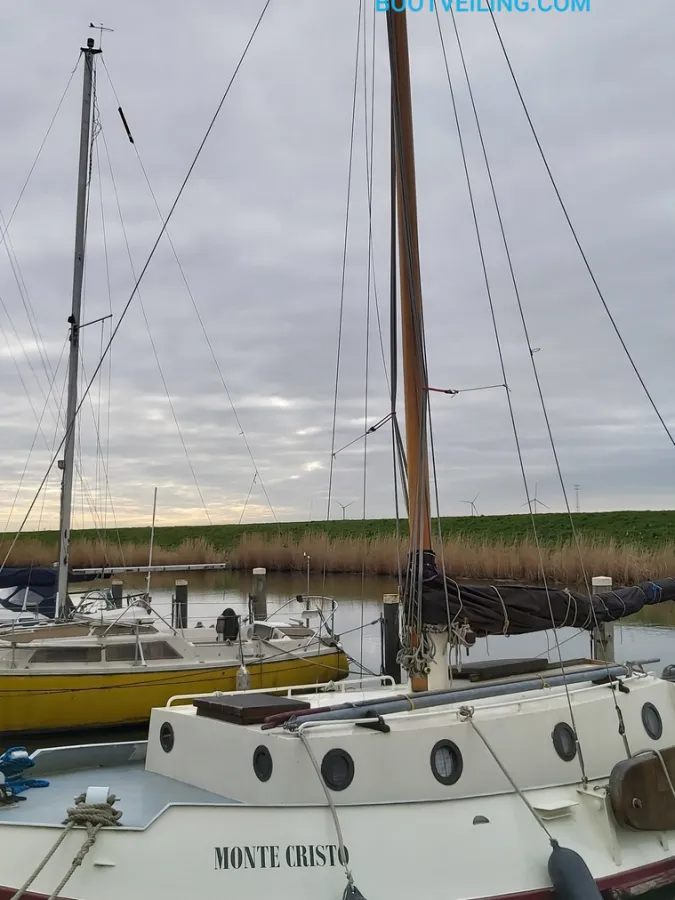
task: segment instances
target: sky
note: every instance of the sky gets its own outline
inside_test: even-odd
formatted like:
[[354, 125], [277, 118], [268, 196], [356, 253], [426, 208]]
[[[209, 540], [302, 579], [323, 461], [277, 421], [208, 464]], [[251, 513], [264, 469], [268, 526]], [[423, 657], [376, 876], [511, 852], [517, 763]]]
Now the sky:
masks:
[[[395, 512], [390, 426], [362, 439], [365, 430], [387, 414], [389, 299], [389, 93], [385, 17], [366, 0], [364, 24], [359, 1], [272, 0], [167, 228], [145, 276], [83, 405], [78, 434], [74, 526], [150, 524], [155, 486], [159, 524], [326, 519], [332, 448], [333, 456], [331, 517], [385, 517]], [[88, 382], [162, 226], [150, 186], [163, 213], [170, 208], [263, 8], [265, 0], [204, 0], [196, 5], [72, 0], [67, 4], [35, 0], [4, 10], [0, 47], [7, 75], [0, 83], [4, 139], [0, 145], [0, 212], [10, 225], [0, 253], [0, 529], [56, 527], [60, 476], [55, 466], [38, 492], [63, 433], [64, 352], [70, 311], [82, 70], [79, 49], [103, 22], [103, 62], [97, 61], [97, 133], [92, 152], [83, 319], [113, 316], [82, 330], [81, 388]], [[675, 203], [673, 97], [675, 9], [659, 0], [592, 0], [589, 13], [499, 13], [497, 22], [544, 152], [606, 303], [667, 426], [675, 431], [673, 290]], [[457, 22], [562, 476], [573, 508], [577, 483], [582, 511], [675, 506], [675, 452], [611, 327], [549, 182], [488, 14], [463, 12]], [[428, 11], [409, 15], [423, 291], [431, 387], [465, 390], [503, 383], [436, 17]], [[477, 135], [450, 15], [439, 13], [529, 491], [556, 512], [564, 501]], [[431, 395], [439, 510], [445, 515], [467, 514], [472, 497], [480, 514], [523, 512], [526, 497], [504, 388]], [[129, 144], [116, 110], [120, 102], [136, 142]], [[333, 416], [340, 320], [340, 358], [334, 439]], [[58, 112], [28, 182], [22, 189], [58, 107]], [[372, 214], [368, 215], [372, 133]], [[346, 266], [342, 262], [349, 192]], [[356, 70], [356, 110], [352, 142], [352, 111]]]

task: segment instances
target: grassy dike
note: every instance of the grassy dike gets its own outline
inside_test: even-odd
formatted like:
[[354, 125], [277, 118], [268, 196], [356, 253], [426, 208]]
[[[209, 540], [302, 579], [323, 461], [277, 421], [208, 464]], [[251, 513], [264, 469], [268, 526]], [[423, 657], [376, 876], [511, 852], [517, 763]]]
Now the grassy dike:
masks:
[[[160, 527], [156, 529], [153, 561], [157, 564], [184, 564], [228, 561], [234, 568], [266, 567], [272, 571], [294, 571], [304, 568], [304, 552], [311, 555], [313, 568], [325, 566], [330, 572], [395, 574], [399, 558], [405, 558], [405, 526], [397, 542], [394, 519], [343, 521]], [[675, 574], [675, 511], [622, 511], [573, 514], [573, 521], [581, 542], [581, 556], [572, 539], [569, 517], [561, 514], [536, 514], [536, 524], [546, 574], [551, 580], [577, 583], [584, 573], [610, 575], [617, 585]], [[442, 539], [447, 568], [457, 578], [539, 580], [539, 556], [529, 515], [448, 517], [441, 520]], [[105, 536], [93, 530], [73, 532], [72, 566], [142, 565], [147, 563], [150, 528], [109, 529]], [[58, 534], [54, 531], [21, 534], [7, 563], [13, 565], [50, 565], [57, 557]], [[5, 535], [0, 544], [3, 559], [14, 535]]]

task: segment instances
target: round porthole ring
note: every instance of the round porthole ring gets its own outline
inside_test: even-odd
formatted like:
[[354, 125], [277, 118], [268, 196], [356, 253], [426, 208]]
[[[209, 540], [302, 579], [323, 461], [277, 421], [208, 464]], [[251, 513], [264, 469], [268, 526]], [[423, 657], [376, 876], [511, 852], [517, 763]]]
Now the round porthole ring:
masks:
[[[455, 784], [461, 776], [463, 771], [463, 758], [459, 748], [454, 742], [444, 739], [439, 741], [433, 746], [430, 756], [430, 765], [432, 773], [436, 779], [442, 784], [447, 786]], [[453, 758], [453, 770], [450, 775], [444, 775], [437, 769], [436, 762], [436, 756], [439, 750], [447, 748]]]
[[[339, 748], [335, 748], [328, 751], [324, 756], [321, 765], [321, 775], [327, 787], [334, 791], [342, 791], [349, 787], [353, 781], [355, 770], [353, 759], [348, 752]], [[347, 775], [344, 783], [336, 781], [332, 767], [334, 760], [338, 760], [347, 765]]]
[[[563, 761], [567, 762], [571, 761], [576, 757], [577, 751], [577, 740], [575, 732], [567, 722], [559, 722], [554, 728], [552, 734], [552, 741], [557, 754]], [[572, 743], [571, 748], [565, 745], [565, 737], [571, 739]]]
[[[653, 740], [659, 740], [663, 733], [663, 723], [658, 709], [651, 703], [647, 702], [642, 705], [641, 715], [643, 726], [648, 736]], [[650, 715], [654, 717], [654, 721], [650, 721]]]
[[160, 726], [159, 737], [160, 747], [168, 754], [173, 749], [175, 738], [173, 727], [169, 722], [165, 722]]
[[259, 745], [255, 750], [253, 754], [253, 768], [257, 777], [261, 782], [265, 782], [269, 780], [272, 774], [273, 768], [273, 762], [271, 754], [267, 746], [263, 745]]

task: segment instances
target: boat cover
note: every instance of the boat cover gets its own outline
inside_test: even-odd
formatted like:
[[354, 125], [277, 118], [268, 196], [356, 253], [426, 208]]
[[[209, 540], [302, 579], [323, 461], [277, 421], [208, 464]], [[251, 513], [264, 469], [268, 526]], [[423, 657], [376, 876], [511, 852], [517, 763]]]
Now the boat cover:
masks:
[[483, 585], [464, 585], [444, 576], [437, 568], [433, 553], [425, 552], [422, 573], [422, 620], [425, 626], [440, 627], [447, 626], [449, 620], [458, 625], [467, 625], [478, 636], [501, 634], [521, 634], [541, 631], [553, 628], [572, 627], [590, 630], [598, 624], [620, 620], [639, 612], [643, 607], [675, 601], [675, 578], [660, 579], [589, 596], [576, 591], [515, 584]]
[[[58, 576], [58, 569], [49, 567], [0, 567], [0, 606], [17, 613], [25, 610], [51, 618], [55, 617]], [[68, 579], [70, 583], [89, 581], [101, 577], [71, 572]]]

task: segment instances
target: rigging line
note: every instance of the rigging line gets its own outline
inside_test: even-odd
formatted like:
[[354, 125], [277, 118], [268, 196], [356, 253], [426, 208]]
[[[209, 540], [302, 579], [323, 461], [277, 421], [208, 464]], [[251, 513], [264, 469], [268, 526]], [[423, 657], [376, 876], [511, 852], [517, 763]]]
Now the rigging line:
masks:
[[[345, 295], [348, 242], [351, 204], [352, 176], [353, 169], [357, 98], [361, 39], [361, 21], [363, 0], [359, 0], [357, 36], [356, 37], [356, 54], [352, 103], [346, 205], [340, 293], [338, 333], [332, 421], [332, 429], [326, 521], [330, 520], [330, 508], [332, 493], [335, 458], [334, 458], [341, 356]], [[325, 593], [325, 587], [327, 571], [327, 557], [323, 564], [322, 587], [322, 594]]]
[[490, 9], [490, 15], [513, 82], [528, 123], [555, 194], [598, 297], [617, 337], [636, 376], [671, 443], [675, 448], [675, 438], [669, 429], [635, 363], [612, 314], [574, 226], [545, 154], [531, 117], [504, 43], [494, 15]]
[[[456, 22], [453, 15], [453, 21], [455, 25], [455, 31], [460, 52], [464, 66], [471, 99], [486, 166], [499, 223], [501, 235], [508, 261], [510, 276], [512, 281], [527, 344], [530, 354], [531, 364], [549, 439], [564, 500], [575, 547], [580, 563], [587, 594], [589, 598], [589, 604], [596, 629], [600, 628], [595, 607], [592, 602], [592, 592], [583, 556], [580, 538], [574, 521], [553, 435], [547, 408], [534, 355], [535, 352], [531, 344], [523, 307], [504, 225], [497, 197], [496, 188], [493, 180], [486, 148], [483, 139], [478, 116], [466, 67]], [[626, 754], [630, 757], [630, 749], [626, 735], [621, 711], [616, 694], [613, 690], [611, 694], [618, 723], [618, 729], [624, 743]], [[609, 662], [605, 647], [601, 646], [602, 658], [609, 678]], [[531, 502], [528, 495], [528, 503], [534, 528], [534, 519]], [[514, 82], [524, 105], [524, 101], [520, 92], [513, 70], [511, 70], [514, 78]], [[532, 122], [527, 115], [537, 143], [538, 139]], [[553, 615], [547, 587], [546, 593], [549, 600], [549, 606], [553, 620]], [[502, 42], [502, 47], [510, 67], [508, 56]], [[557, 633], [554, 629], [554, 634], [558, 645]], [[497, 32], [501, 43], [501, 36], [497, 28]], [[554, 185], [556, 187], [549, 169], [548, 170]], [[604, 301], [598, 287], [599, 296]], [[581, 749], [577, 737], [577, 741], [581, 755]], [[543, 560], [541, 563], [543, 576]], [[588, 267], [592, 278], [594, 276]], [[558, 195], [560, 200], [562, 205], [562, 198]], [[546, 585], [545, 575], [543, 581]], [[654, 407], [658, 416], [658, 410]], [[541, 146], [538, 144], [542, 153]], [[526, 115], [527, 110], [525, 106]]]
[[427, 386], [426, 390], [430, 392], [442, 393], [453, 396], [461, 393], [482, 391], [496, 389], [504, 389], [508, 390], [508, 386], [505, 384], [496, 384], [492, 385], [482, 386], [477, 387], [460, 389], [445, 389], [435, 388]]
[[[109, 472], [107, 464], [103, 462], [101, 450], [100, 429], [100, 424], [94, 409], [94, 404], [89, 394], [89, 406], [93, 421], [96, 438], [97, 454], [97, 461], [101, 456], [101, 466], [103, 470], [103, 475], [106, 487], [106, 495], [109, 500], [112, 511], [116, 521], [115, 511], [110, 488]], [[96, 531], [103, 545], [104, 556], [108, 565], [111, 565], [110, 561], [107, 554], [107, 547], [93, 511], [92, 512], [92, 520]], [[87, 381], [85, 362], [80, 344], [80, 355], [81, 369], [85, 383]], [[117, 535], [121, 550], [121, 538], [117, 527]], [[81, 458], [80, 463], [81, 473], [85, 471]], [[80, 473], [80, 479], [85, 477]]]
[[[4, 242], [5, 249], [13, 276], [16, 283], [19, 295], [23, 305], [31, 332], [42, 364], [48, 376], [52, 376], [51, 365], [45, 350], [43, 341], [19, 263], [10, 237], [5, 228], [6, 238]], [[4, 218], [0, 210], [0, 226], [4, 226]]]
[[257, 475], [255, 472], [246, 498], [238, 524], [241, 525], [249, 500], [251, 494], [256, 481]]
[[[552, 624], [555, 625], [547, 578], [544, 566], [540, 540], [532, 507], [514, 409], [508, 385], [504, 355], [497, 320], [478, 219], [474, 195], [450, 72], [446, 48], [439, 15], [437, 10], [436, 19], [439, 33], [460, 147], [485, 286], [503, 381], [507, 385], [506, 396], [522, 480], [524, 487], [543, 581]], [[466, 65], [456, 20], [453, 13], [452, 19], [479, 136], [483, 150], [485, 164], [490, 183], [494, 187], [489, 162]], [[578, 736], [569, 687], [565, 679], [565, 689], [568, 708], [577, 743], [582, 777], [586, 780], [586, 774], [582, 751]], [[558, 636], [554, 627], [554, 634], [561, 671], [565, 676], [565, 670]], [[500, 209], [495, 192], [494, 199], [498, 220], [502, 222]], [[509, 263], [511, 259], [504, 229], [502, 235]], [[517, 282], [513, 273], [514, 290], [519, 297]], [[531, 347], [526, 330], [527, 347]]]
[[[364, 125], [366, 164], [366, 178], [369, 228], [367, 262], [366, 315], [365, 355], [364, 368], [364, 427], [365, 433], [363, 437], [363, 523], [366, 518], [367, 494], [367, 467], [370, 361], [371, 292], [373, 277], [372, 204], [374, 152], [374, 91], [375, 69], [375, 34], [376, 10], [373, 8], [372, 43], [372, 79], [371, 92], [372, 98], [369, 136], [368, 89], [367, 4], [363, 5], [363, 51]], [[363, 632], [365, 608], [366, 545], [363, 541], [362, 546], [361, 591], [360, 613], [361, 619], [360, 648], [360, 662], [363, 666], [363, 651], [364, 647]]]
[[[55, 386], [58, 373], [68, 341], [67, 337], [63, 345], [55, 373], [50, 385], [49, 394], [43, 405], [42, 411], [37, 423], [37, 425], [23, 470], [13, 499], [8, 517], [1, 537], [4, 537], [8, 532], [10, 523], [25, 477], [30, 461], [31, 456], [39, 435], [43, 435], [42, 436], [49, 453], [51, 449], [42, 430], [42, 422], [53, 390]], [[8, 341], [4, 329], [0, 322], [0, 328], [6, 341]], [[25, 391], [26, 388], [19, 370], [19, 374]], [[36, 419], [38, 418], [34, 409], [31, 405]], [[30, 397], [27, 395], [30, 405]]]
[[[279, 521], [258, 467], [247, 437], [225, 379], [200, 311], [174, 244], [170, 234], [167, 228], [166, 236], [177, 264], [180, 273], [201, 328], [222, 385], [231, 408], [250, 459], [271, 513], [280, 533], [281, 529]], [[123, 113], [121, 103], [104, 59], [101, 59], [111, 88], [116, 100], [126, 130], [135, 151], [142, 172], [160, 218], [163, 222], [163, 215], [139, 151], [135, 139], [131, 138], [131, 133]]]
[[[189, 468], [207, 518], [210, 525], [213, 525], [183, 434], [160, 360], [141, 294], [140, 289], [137, 294], [139, 304], [150, 342], [155, 360], [183, 450], [186, 456]], [[137, 279], [135, 267], [122, 212], [120, 200], [108, 147], [103, 128], [101, 126], [101, 134], [107, 159], [113, 190], [128, 258], [133, 278]]]
[[399, 493], [399, 466], [401, 477], [401, 486], [407, 507], [407, 485], [405, 477], [405, 455], [402, 449], [402, 442], [396, 415], [398, 370], [397, 311], [397, 232], [396, 209], [396, 148], [394, 120], [394, 93], [392, 85], [390, 91], [390, 263], [389, 280], [390, 366], [391, 373], [390, 390], [392, 465], [394, 500], [397, 572], [397, 587], [400, 600], [403, 584], [403, 570], [401, 556], [401, 523]]
[[[109, 259], [102, 179], [101, 172], [99, 147], [98, 140], [95, 144], [96, 165], [104, 255], [106, 286], [109, 313], [112, 321], [113, 312], [112, 307], [112, 297]], [[103, 379], [99, 376], [98, 383], [97, 426], [97, 438], [100, 446], [100, 424], [102, 393]], [[102, 319], [99, 349], [99, 358], [102, 354], [104, 345], [106, 322]], [[96, 469], [96, 489], [99, 495], [100, 502], [99, 466], [99, 459], [97, 454]], [[105, 494], [103, 498], [104, 518], [107, 505], [107, 498]], [[100, 114], [98, 110], [97, 98], [95, 96], [95, 102], [100, 127]], [[110, 372], [112, 353], [108, 358], [108, 371]], [[110, 402], [110, 395], [108, 390], [108, 411]], [[107, 437], [109, 446], [109, 431]], [[108, 389], [110, 384], [109, 380]]]
[[[110, 415], [112, 364], [112, 352], [108, 354], [107, 381], [106, 427], [105, 450], [105, 490], [102, 503], [103, 507], [103, 534], [104, 554], [107, 554], [107, 526], [108, 500], [112, 501], [108, 476], [110, 452]], [[98, 140], [95, 147], [99, 194], [106, 280], [106, 287], [111, 331], [113, 316], [112, 295], [104, 202], [103, 187]], [[98, 97], [97, 92], [94, 96], [94, 106], [97, 125], [96, 137], [101, 132], [100, 111], [98, 104]], [[99, 394], [97, 432], [97, 440], [100, 450], [100, 418], [102, 378], [99, 378]], [[105, 320], [101, 321], [101, 338], [98, 356], [102, 356], [105, 339]], [[118, 542], [121, 550], [121, 538], [117, 529]], [[96, 487], [100, 494], [97, 470]]]
[[[253, 30], [202, 139], [174, 200], [129, 297], [112, 332], [104, 352], [95, 369], [92, 379], [96, 377], [105, 359], [151, 262], [195, 167], [227, 97], [272, 0], [267, 0]], [[0, 567], [1, 572], [31, 512], [55, 462], [61, 449], [65, 443], [72, 424], [71, 422], [39, 485], [22, 523]], [[80, 400], [75, 411], [75, 417], [79, 412], [84, 401], [84, 395]], [[92, 381], [86, 387], [86, 395], [91, 390]]]
[[54, 113], [31, 166], [19, 194], [11, 213], [0, 235], [0, 243], [4, 242], [8, 230], [20, 204], [32, 175], [63, 103], [73, 78], [79, 66], [82, 50], [78, 55], [78, 60], [69, 77], [65, 88], [61, 96]]
[[[23, 355], [34, 378], [43, 401], [45, 400], [47, 395], [39, 378], [32, 361], [30, 355], [18, 330], [10, 314], [3, 297], [0, 294], [0, 305], [4, 311], [5, 315]], [[8, 341], [8, 348], [14, 360], [13, 350]], [[60, 419], [55, 419], [57, 425], [60, 425]], [[52, 417], [54, 417], [54, 412], [50, 410]]]
[[[380, 349], [384, 374], [388, 390], [390, 391], [390, 382], [388, 374], [380, 309], [375, 266], [372, 215], [374, 152], [375, 87], [376, 38], [377, 0], [373, 2], [373, 15], [371, 61], [372, 70], [370, 100], [371, 105], [370, 134], [370, 155], [368, 149], [368, 105], [366, 53], [366, 37], [364, 32], [364, 95], [366, 170], [368, 200], [369, 244], [369, 264], [372, 268], [373, 295]], [[367, 7], [364, 7], [364, 28], [366, 27], [365, 18]]]
[[[39, 328], [26, 286], [8, 231], [26, 190], [54, 124], [78, 68], [82, 52], [81, 50], [78, 55], [78, 59], [70, 74], [65, 88], [59, 100], [56, 108], [27, 175], [9, 217], [6, 221], [0, 211], [0, 243], [5, 244], [10, 263], [29, 322], [31, 329], [36, 328], [39, 337]], [[51, 375], [49, 360], [42, 358], [42, 342], [41, 337], [38, 346], [42, 361], [47, 371]], [[12, 255], [16, 264], [17, 270], [15, 273]]]
[[[453, 25], [487, 173], [498, 222], [525, 337], [546, 423], [551, 446], [578, 551], [581, 552], [571, 514], [566, 492], [537, 369], [512, 258], [481, 126], [456, 20], [453, 12], [452, 19]], [[544, 566], [540, 540], [526, 478], [524, 462], [510, 392], [507, 386], [506, 395], [519, 461], [543, 582], [552, 623], [555, 626], [550, 594]], [[479, 245], [495, 332], [504, 382], [508, 386], [503, 355], [493, 306], [478, 224], [466, 161], [465, 167]], [[579, 761], [583, 778], [586, 779], [585, 764], [576, 726], [568, 683], [565, 678], [565, 689], [567, 702], [579, 752]], [[562, 675], [566, 675], [557, 631], [554, 626], [553, 632]], [[450, 78], [440, 20], [437, 14], [437, 21], [445, 58], [449, 82]], [[583, 559], [580, 560], [590, 600], [590, 589]], [[614, 703], [620, 726], [622, 720], [617, 700], [614, 695]], [[589, 604], [597, 623], [597, 618], [593, 604]], [[609, 672], [608, 662], [605, 658], [606, 667]]]
[[334, 456], [336, 456], [356, 443], [367, 437], [367, 435], [375, 432], [385, 424], [392, 418], [392, 413], [389, 413], [360, 435], [339, 449], [335, 451]]
[[[541, 385], [532, 347], [512, 258], [495, 186], [491, 168], [470, 81], [456, 21], [453, 16], [454, 29], [479, 137], [494, 204], [509, 268], [510, 276], [520, 315], [526, 341], [530, 354], [531, 363], [547, 428], [548, 434], [565, 503], [572, 533], [581, 565], [583, 577], [589, 598], [591, 597], [591, 590], [578, 536], [564, 482]], [[531, 501], [528, 493], [527, 499], [531, 509]], [[510, 401], [507, 387], [507, 396]]]

